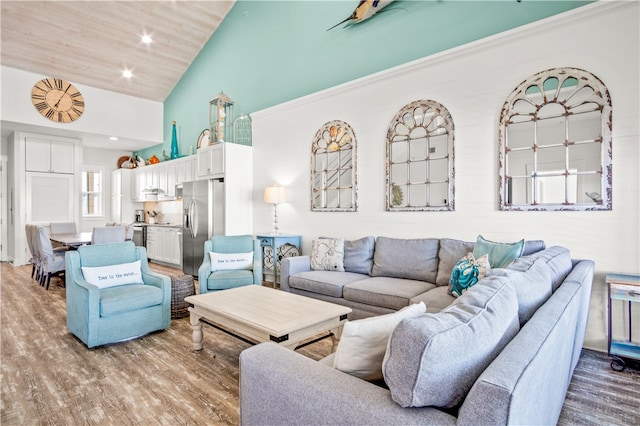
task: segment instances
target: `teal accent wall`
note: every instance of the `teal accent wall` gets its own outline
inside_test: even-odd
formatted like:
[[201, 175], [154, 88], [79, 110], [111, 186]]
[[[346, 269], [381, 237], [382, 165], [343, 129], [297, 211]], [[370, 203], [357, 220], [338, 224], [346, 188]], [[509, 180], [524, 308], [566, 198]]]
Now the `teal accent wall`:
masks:
[[[177, 120], [180, 154], [187, 155], [203, 129], [208, 128], [209, 102], [222, 90], [235, 101], [236, 118], [242, 113], [247, 114], [405, 63], [538, 20], [590, 3], [586, 1], [501, 0], [497, 1], [426, 0], [420, 1], [397, 0], [370, 19], [346, 28], [342, 25], [328, 31], [326, 30], [351, 15], [359, 1], [310, 1], [239, 0], [176, 85], [164, 104], [164, 144], [139, 151], [144, 158], [170, 151], [171, 123]], [[513, 81], [518, 82], [528, 76], [514, 76]], [[416, 97], [428, 97], [427, 93]]]

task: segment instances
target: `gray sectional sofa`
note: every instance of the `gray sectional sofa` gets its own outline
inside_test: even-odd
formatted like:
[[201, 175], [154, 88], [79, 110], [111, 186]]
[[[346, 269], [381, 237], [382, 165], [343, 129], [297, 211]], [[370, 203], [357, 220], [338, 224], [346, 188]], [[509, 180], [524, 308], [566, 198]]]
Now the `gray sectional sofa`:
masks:
[[[384, 383], [371, 383], [333, 368], [332, 355], [318, 362], [272, 343], [259, 344], [242, 352], [240, 358], [240, 399], [242, 424], [546, 424], [557, 422], [571, 377], [581, 352], [587, 321], [594, 268], [593, 261], [571, 259], [569, 251], [561, 247], [546, 248], [542, 241], [526, 242], [523, 255], [504, 268], [492, 268], [484, 278], [457, 299], [447, 294], [443, 278], [450, 274], [454, 264], [473, 248], [473, 243], [444, 239], [428, 241], [383, 239], [378, 237], [372, 254], [370, 273], [350, 272], [348, 264], [349, 249], [345, 247], [345, 272], [304, 270], [304, 257], [283, 260], [281, 284], [282, 289], [353, 307], [356, 319], [394, 312], [406, 305], [423, 301], [428, 313], [400, 321], [390, 336], [383, 365]], [[406, 267], [408, 259], [414, 259], [421, 267]], [[362, 250], [357, 251], [361, 262], [367, 262]], [[398, 253], [403, 244], [407, 251]], [[429, 281], [415, 278], [426, 276]]]
[[[352, 241], [344, 241], [344, 272], [312, 270], [309, 255], [282, 259], [281, 284], [282, 290], [351, 307], [353, 311], [349, 316], [350, 320], [394, 312], [412, 303], [426, 302], [427, 312], [435, 313], [450, 305], [456, 299], [447, 291], [452, 269], [459, 260], [474, 249], [475, 243], [453, 239], [441, 238], [401, 239], [382, 237], [367, 237]], [[525, 241], [523, 256], [545, 249], [545, 242], [540, 240]]]

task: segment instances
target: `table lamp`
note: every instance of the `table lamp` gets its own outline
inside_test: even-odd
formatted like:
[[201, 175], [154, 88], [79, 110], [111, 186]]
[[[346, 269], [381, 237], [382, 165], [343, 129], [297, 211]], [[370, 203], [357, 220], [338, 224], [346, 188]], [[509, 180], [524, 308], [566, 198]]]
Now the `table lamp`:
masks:
[[275, 185], [265, 188], [263, 201], [266, 203], [273, 204], [274, 219], [273, 224], [273, 234], [278, 234], [277, 204], [281, 203], [286, 202], [286, 188]]

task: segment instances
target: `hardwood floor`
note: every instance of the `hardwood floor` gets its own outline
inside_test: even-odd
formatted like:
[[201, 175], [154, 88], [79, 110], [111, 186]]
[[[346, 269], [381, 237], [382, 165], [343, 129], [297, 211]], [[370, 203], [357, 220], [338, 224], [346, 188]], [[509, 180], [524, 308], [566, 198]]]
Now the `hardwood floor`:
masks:
[[[70, 425], [141, 425], [154, 424], [177, 425], [224, 424], [239, 424], [238, 377], [238, 356], [249, 345], [210, 326], [204, 325], [204, 350], [196, 352], [191, 350], [191, 329], [188, 318], [173, 320], [170, 329], [130, 341], [89, 350], [66, 329], [65, 291], [59, 279], [54, 278], [48, 292], [31, 279], [29, 266], [16, 267], [1, 263], [1, 390], [0, 425], [37, 425], [41, 424]], [[607, 355], [585, 350], [571, 385], [559, 424], [640, 424], [637, 402], [640, 398], [640, 373], [629, 370], [619, 374], [609, 370]], [[326, 339], [298, 350], [304, 355], [318, 360], [330, 353], [331, 339]], [[154, 269], [164, 273], [179, 272], [168, 268], [153, 264]]]

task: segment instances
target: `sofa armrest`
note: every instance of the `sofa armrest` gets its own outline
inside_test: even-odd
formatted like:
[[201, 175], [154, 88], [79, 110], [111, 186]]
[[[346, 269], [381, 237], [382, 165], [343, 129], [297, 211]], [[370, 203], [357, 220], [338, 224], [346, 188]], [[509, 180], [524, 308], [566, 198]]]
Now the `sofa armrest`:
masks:
[[458, 424], [462, 426], [484, 424], [556, 424], [558, 420], [571, 378], [574, 338], [581, 300], [581, 288], [578, 283], [564, 282], [552, 296], [538, 310], [491, 364], [484, 370], [466, 397], [458, 413]]
[[281, 263], [281, 267], [280, 286], [281, 290], [285, 291], [290, 292], [289, 281], [289, 276], [302, 272], [306, 272], [311, 270], [310, 258], [307, 254], [302, 256], [288, 257], [282, 259]]
[[300, 425], [329, 424], [334, 425], [349, 424], [368, 425], [381, 424], [437, 424], [441, 425], [455, 424], [456, 418], [432, 407], [404, 409], [392, 400], [388, 390], [341, 372], [274, 343], [264, 343], [245, 350], [240, 354], [240, 413], [242, 425]]

